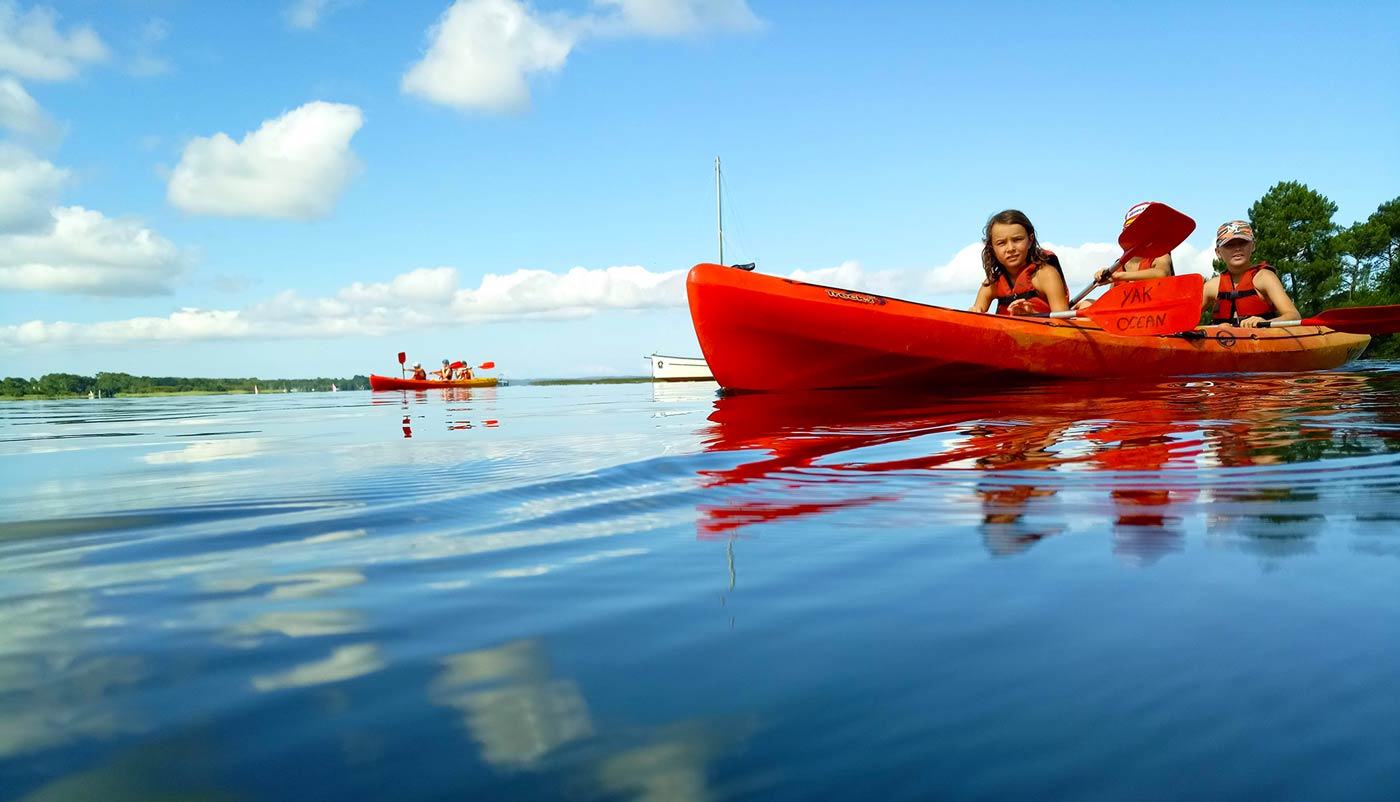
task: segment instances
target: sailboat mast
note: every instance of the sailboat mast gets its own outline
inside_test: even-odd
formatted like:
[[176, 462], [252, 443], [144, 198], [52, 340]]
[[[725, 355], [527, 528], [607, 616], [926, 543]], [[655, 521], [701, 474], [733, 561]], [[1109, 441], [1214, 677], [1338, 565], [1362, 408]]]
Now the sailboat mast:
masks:
[[724, 237], [723, 237], [722, 214], [721, 181], [721, 168], [720, 157], [717, 156], [715, 160], [717, 216], [718, 232], [718, 244], [719, 256], [718, 263], [722, 265], [724, 263], [723, 250]]

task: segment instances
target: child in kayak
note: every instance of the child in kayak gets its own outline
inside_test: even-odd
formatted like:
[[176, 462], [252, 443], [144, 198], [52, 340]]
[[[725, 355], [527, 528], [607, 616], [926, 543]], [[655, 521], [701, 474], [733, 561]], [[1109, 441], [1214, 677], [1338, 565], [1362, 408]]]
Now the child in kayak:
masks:
[[[1134, 256], [1116, 270], [1104, 268], [1095, 275], [1096, 284], [1106, 284], [1111, 282], [1145, 280], [1174, 276], [1174, 268], [1170, 253], [1160, 255]], [[1126, 214], [1123, 226], [1125, 231], [1153, 202], [1143, 202], [1132, 207]]]
[[453, 376], [453, 372], [450, 366], [449, 360], [443, 358], [441, 370], [433, 371], [433, 375], [438, 376], [443, 381], [451, 380]]
[[[1102, 269], [1095, 274], [1094, 285], [1101, 285], [1125, 281], [1135, 281], [1168, 277], [1174, 275], [1174, 267], [1170, 253], [1162, 255], [1135, 256], [1116, 269], [1111, 266]], [[1123, 227], [1125, 231], [1153, 202], [1143, 202], [1134, 206], [1126, 213]], [[1075, 309], [1081, 309], [1093, 303], [1093, 299], [1087, 299], [1075, 305]]]
[[415, 380], [427, 380], [427, 374], [420, 362], [415, 362], [413, 366], [413, 373], [412, 378]]
[[1236, 220], [1221, 225], [1216, 233], [1216, 256], [1225, 262], [1226, 270], [1205, 282], [1203, 304], [1204, 311], [1213, 312], [1212, 324], [1255, 328], [1267, 326], [1269, 320], [1276, 318], [1297, 319], [1301, 316], [1285, 290], [1273, 267], [1265, 263], [1251, 264], [1256, 239], [1248, 221]]
[[997, 301], [997, 315], [1026, 315], [1068, 310], [1068, 291], [1056, 258], [1039, 245], [1033, 226], [1025, 214], [1017, 210], [1005, 210], [990, 218], [984, 231], [983, 266], [986, 276], [969, 311], [987, 312], [993, 300]]

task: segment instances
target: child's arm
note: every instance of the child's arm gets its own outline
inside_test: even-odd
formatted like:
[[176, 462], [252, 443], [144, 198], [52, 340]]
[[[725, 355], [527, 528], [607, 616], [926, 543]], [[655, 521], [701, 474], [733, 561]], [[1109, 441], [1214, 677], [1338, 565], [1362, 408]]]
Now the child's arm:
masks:
[[[1254, 277], [1254, 288], [1270, 305], [1280, 318], [1286, 320], [1296, 320], [1302, 317], [1284, 288], [1279, 278], [1270, 270], [1258, 270]], [[1241, 325], [1247, 327], [1268, 327], [1268, 321], [1258, 317], [1251, 317], [1241, 321]]]
[[[1051, 268], [1045, 268], [1037, 271], [1032, 280], [1032, 286], [1044, 297], [1052, 312], [1065, 311], [1069, 309], [1067, 288], [1058, 271]], [[1033, 310], [1028, 299], [1022, 299], [1012, 303], [1009, 311], [1013, 315], [1024, 315], [1033, 314]]]
[[1058, 271], [1048, 268], [1037, 271], [1031, 282], [1044, 296], [1049, 305], [1052, 312], [1066, 311], [1069, 307], [1068, 300], [1068, 291], [1064, 281]]
[[1121, 270], [1112, 274], [1110, 280], [1116, 282], [1145, 280], [1149, 279], [1164, 278], [1172, 275], [1172, 264], [1170, 255], [1163, 255], [1153, 260], [1151, 265], [1135, 270]]
[[1217, 275], [1206, 281], [1203, 288], [1202, 305], [1202, 314], [1207, 324], [1212, 323], [1212, 313], [1215, 311], [1218, 297], [1218, 290], [1221, 276]]
[[991, 285], [983, 283], [979, 289], [973, 304], [969, 309], [969, 311], [980, 313], [987, 313], [993, 299], [993, 289]]

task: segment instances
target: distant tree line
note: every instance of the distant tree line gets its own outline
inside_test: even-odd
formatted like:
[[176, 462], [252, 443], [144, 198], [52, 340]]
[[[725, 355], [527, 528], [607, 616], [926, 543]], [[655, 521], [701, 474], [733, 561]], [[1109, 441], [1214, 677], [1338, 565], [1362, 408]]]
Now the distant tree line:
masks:
[[[1400, 197], [1382, 203], [1367, 219], [1345, 227], [1332, 221], [1338, 207], [1326, 197], [1301, 183], [1289, 181], [1276, 184], [1248, 210], [1257, 243], [1254, 259], [1274, 266], [1292, 299], [1305, 316], [1331, 308], [1400, 304]], [[1365, 356], [1376, 358], [1400, 357], [1400, 340], [1391, 334], [1375, 337]], [[1216, 261], [1217, 272], [1223, 270], [1223, 263]]]
[[104, 397], [180, 393], [253, 393], [256, 386], [258, 392], [310, 392], [329, 391], [334, 384], [338, 390], [370, 390], [368, 378], [362, 375], [346, 378], [282, 379], [235, 378], [195, 378], [134, 376], [124, 373], [101, 372], [92, 377], [66, 373], [47, 374], [37, 379], [10, 377], [0, 380], [0, 396], [17, 398], [32, 397], [56, 398], [95, 395]]

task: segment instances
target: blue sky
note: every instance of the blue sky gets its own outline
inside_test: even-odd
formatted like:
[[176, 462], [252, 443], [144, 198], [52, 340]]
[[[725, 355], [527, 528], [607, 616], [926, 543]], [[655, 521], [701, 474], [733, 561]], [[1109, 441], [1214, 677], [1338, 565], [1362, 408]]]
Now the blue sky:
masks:
[[724, 160], [726, 262], [758, 261], [759, 270], [965, 309], [981, 276], [975, 255], [984, 220], [1002, 208], [1021, 208], [1064, 259], [1074, 292], [1113, 257], [1123, 212], [1142, 199], [1166, 202], [1197, 219], [1198, 231], [1175, 253], [1180, 268], [1208, 271], [1214, 226], [1239, 216], [1277, 181], [1301, 181], [1332, 199], [1345, 226], [1400, 193], [1400, 7], [1393, 3], [1109, 3], [765, 2], [761, 0], [457, 0], [78, 1], [44, 4], [0, 0], [0, 376], [119, 371], [142, 375], [297, 377], [394, 372], [398, 350], [432, 365], [445, 358], [495, 362], [508, 378], [641, 374], [648, 352], [699, 355], [684, 299], [684, 271], [716, 256], [714, 157]]

